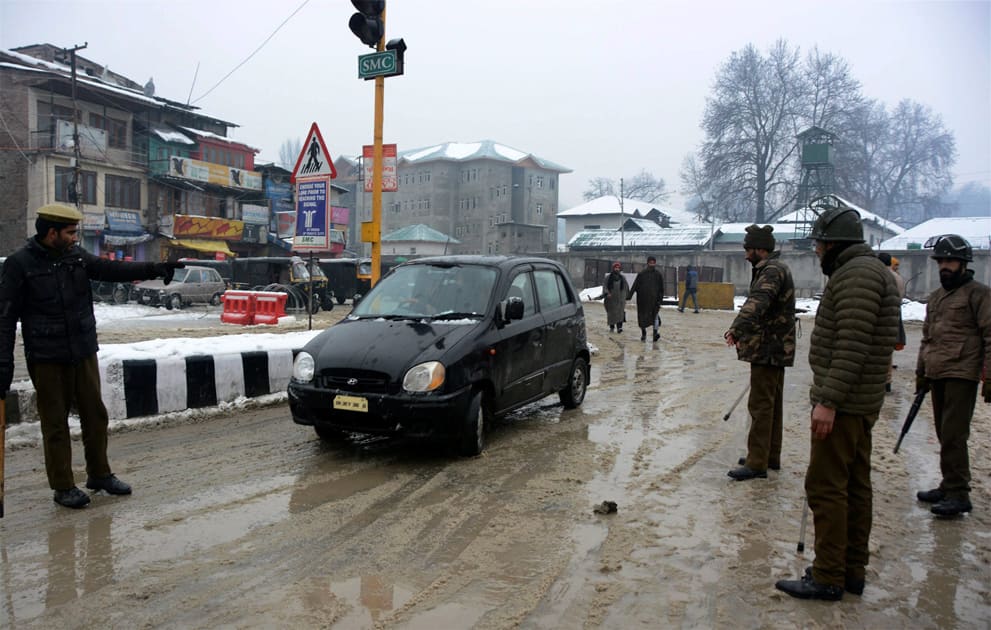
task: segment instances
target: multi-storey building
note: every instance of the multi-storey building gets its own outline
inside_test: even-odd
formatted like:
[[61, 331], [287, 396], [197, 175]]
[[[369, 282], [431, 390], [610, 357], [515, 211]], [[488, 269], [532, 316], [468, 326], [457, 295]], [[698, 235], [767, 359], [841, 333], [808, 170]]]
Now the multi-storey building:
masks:
[[79, 55], [75, 55], [76, 77], [73, 81], [69, 59], [63, 50], [45, 43], [0, 52], [0, 196], [0, 256], [13, 251], [34, 233], [34, 209], [47, 203], [60, 202], [78, 206], [84, 214], [82, 246], [99, 255], [131, 257], [140, 260], [239, 253], [267, 254], [275, 216], [260, 173], [254, 171], [256, 149], [226, 137], [233, 123], [203, 114], [195, 107], [155, 96], [152, 80], [143, 86]]
[[[447, 143], [399, 153], [397, 167], [397, 192], [383, 192], [382, 211], [382, 234], [412, 225], [423, 224], [458, 241], [450, 253], [473, 254], [502, 254], [548, 252], [556, 250], [559, 176], [571, 170], [544, 159], [489, 140], [471, 143]], [[342, 197], [341, 203], [348, 204], [361, 222], [371, 220], [371, 192], [362, 192], [363, 174], [355, 159], [341, 158], [336, 163], [338, 178], [335, 182], [359, 192]], [[351, 242], [357, 243], [359, 234], [353, 233]]]

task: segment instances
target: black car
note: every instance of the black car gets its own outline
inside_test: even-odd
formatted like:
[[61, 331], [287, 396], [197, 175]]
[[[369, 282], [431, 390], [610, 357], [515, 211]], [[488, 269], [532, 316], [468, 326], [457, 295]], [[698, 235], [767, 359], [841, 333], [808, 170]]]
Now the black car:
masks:
[[451, 441], [462, 455], [477, 455], [484, 449], [484, 429], [489, 420], [556, 392], [567, 409], [582, 404], [588, 383], [590, 361], [582, 303], [564, 268], [554, 261], [532, 257], [450, 256], [423, 258], [397, 266], [363, 297], [346, 318], [317, 335], [297, 355], [288, 389], [290, 409], [295, 423], [313, 426], [320, 437], [331, 441], [348, 432], [444, 438]]

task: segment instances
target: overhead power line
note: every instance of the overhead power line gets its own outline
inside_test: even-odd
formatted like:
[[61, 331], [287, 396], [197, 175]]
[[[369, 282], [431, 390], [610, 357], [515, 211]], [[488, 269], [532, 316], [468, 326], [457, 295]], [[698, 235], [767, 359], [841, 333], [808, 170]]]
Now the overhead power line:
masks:
[[246, 58], [236, 66], [232, 70], [209, 89], [191, 102], [197, 103], [208, 95], [247, 62], [265, 46], [277, 33], [283, 26], [308, 4], [309, 0], [305, 0]]

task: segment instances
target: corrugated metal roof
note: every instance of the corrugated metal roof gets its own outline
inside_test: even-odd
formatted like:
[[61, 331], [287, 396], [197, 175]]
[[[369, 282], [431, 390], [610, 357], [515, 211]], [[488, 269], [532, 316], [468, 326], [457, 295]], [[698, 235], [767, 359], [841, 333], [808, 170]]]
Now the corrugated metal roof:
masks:
[[394, 231], [386, 235], [382, 236], [381, 241], [406, 241], [429, 242], [460, 244], [459, 240], [448, 236], [424, 224], [414, 224]]
[[[693, 213], [683, 210], [661, 206], [657, 204], [640, 200], [623, 198], [622, 214], [631, 217], [645, 217], [654, 209], [670, 218], [672, 223], [688, 225], [700, 225], [698, 219]], [[557, 217], [563, 218], [594, 215], [621, 215], [620, 198], [613, 196], [602, 196], [566, 210], [558, 212]]]
[[[871, 221], [897, 235], [903, 233], [906, 229], [893, 222], [885, 219], [861, 207], [838, 195], [835, 196], [848, 206], [856, 210], [860, 215], [862, 221]], [[815, 213], [806, 207], [780, 217], [776, 220], [781, 223], [814, 223], [817, 217]]]
[[597, 229], [578, 232], [568, 243], [569, 249], [617, 249], [622, 246], [632, 248], [645, 249], [669, 247], [696, 248], [706, 246], [712, 235], [712, 225], [696, 225], [694, 226], [683, 226], [638, 232]]
[[991, 249], [991, 217], [953, 217], [951, 218], [935, 218], [908, 229], [896, 236], [882, 242], [879, 247], [883, 250], [895, 250], [906, 249], [913, 244], [921, 247], [931, 237], [947, 234], [956, 234], [961, 236], [969, 242], [974, 249]]
[[[742, 243], [746, 233], [746, 228], [753, 223], [727, 223], [717, 226], [716, 242], [721, 243]], [[805, 238], [804, 234], [796, 231], [799, 225], [795, 223], [777, 223], [770, 224], [773, 228], [772, 234], [777, 242], [798, 238]]]
[[516, 164], [530, 158], [542, 168], [563, 173], [571, 173], [570, 169], [530, 153], [524, 152], [490, 140], [469, 143], [449, 142], [422, 148], [399, 152], [399, 162], [415, 163], [438, 160], [459, 161], [465, 161], [481, 159], [489, 159]]

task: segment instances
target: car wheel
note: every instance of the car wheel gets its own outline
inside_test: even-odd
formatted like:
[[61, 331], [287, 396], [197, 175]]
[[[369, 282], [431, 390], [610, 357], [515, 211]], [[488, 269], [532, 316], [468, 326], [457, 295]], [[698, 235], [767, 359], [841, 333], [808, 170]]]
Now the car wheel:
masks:
[[339, 306], [344, 304], [346, 299], [344, 295], [343, 294], [336, 297], [336, 300]]
[[344, 440], [346, 435], [344, 432], [333, 428], [318, 425], [313, 427], [317, 435], [322, 441], [330, 443], [338, 443]]
[[171, 294], [167, 299], [166, 305], [167, 309], [172, 310], [178, 310], [182, 309], [183, 305], [182, 297], [178, 294]]
[[314, 294], [310, 300], [310, 313], [315, 314], [319, 311], [320, 307], [320, 299], [319, 295]]
[[462, 427], [462, 432], [458, 439], [457, 449], [459, 454], [466, 457], [472, 457], [480, 455], [484, 449], [485, 411], [482, 401], [482, 392], [478, 391], [474, 395], [469, 405]]
[[572, 409], [581, 405], [586, 394], [588, 383], [588, 366], [584, 358], [578, 356], [573, 362], [568, 381], [565, 387], [559, 391], [559, 398], [564, 407], [568, 409]]
[[222, 301], [222, 293], [215, 293], [211, 298], [209, 302], [210, 306], [217, 306], [221, 305]]
[[117, 284], [113, 290], [112, 299], [115, 304], [125, 304], [128, 300], [130, 291], [128, 286], [123, 284]]

